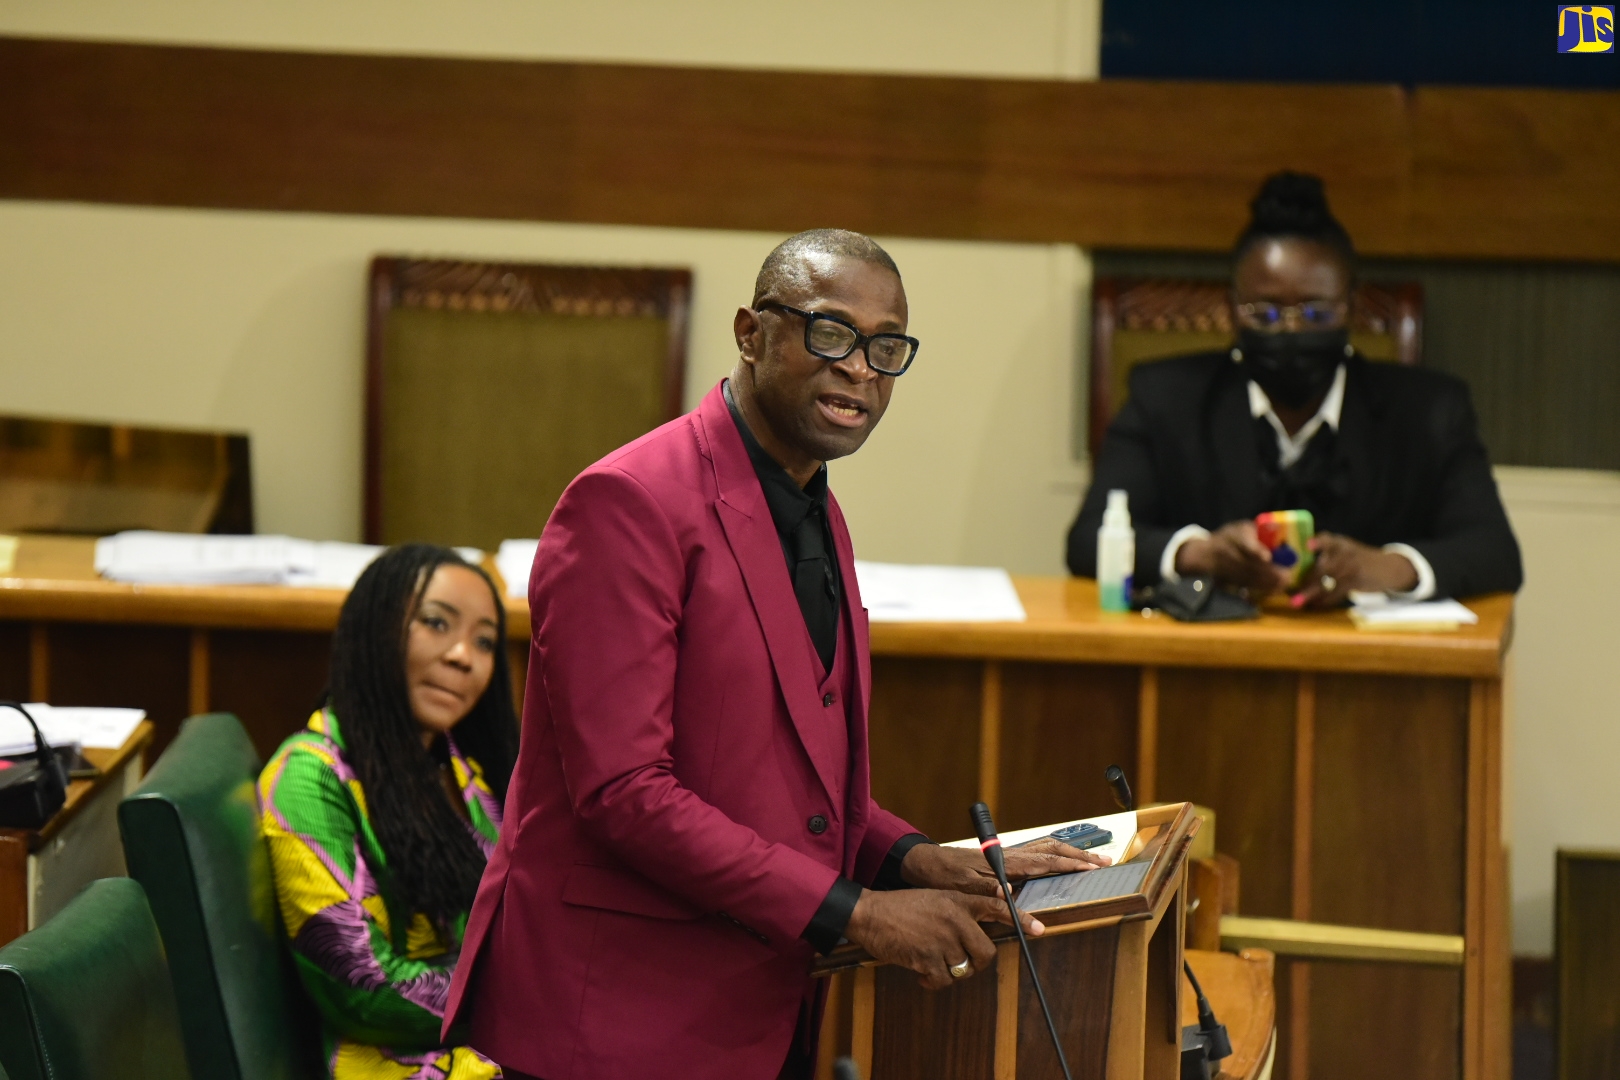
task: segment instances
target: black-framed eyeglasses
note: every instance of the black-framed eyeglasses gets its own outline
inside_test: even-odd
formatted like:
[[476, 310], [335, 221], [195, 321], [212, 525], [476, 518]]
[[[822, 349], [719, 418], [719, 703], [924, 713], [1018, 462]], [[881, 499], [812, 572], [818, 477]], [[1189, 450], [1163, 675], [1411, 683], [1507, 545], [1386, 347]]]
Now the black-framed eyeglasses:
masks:
[[1348, 303], [1344, 301], [1314, 300], [1292, 305], [1281, 305], [1265, 301], [1239, 304], [1236, 309], [1240, 318], [1247, 324], [1262, 331], [1275, 332], [1283, 330], [1290, 321], [1306, 329], [1335, 329], [1344, 322], [1348, 313]]
[[778, 309], [800, 317], [805, 323], [804, 344], [807, 351], [820, 358], [833, 361], [844, 359], [864, 347], [868, 365], [877, 373], [898, 377], [907, 370], [914, 359], [919, 346], [918, 339], [895, 333], [862, 334], [858, 329], [841, 319], [828, 314], [802, 310], [774, 301], [763, 301], [756, 310]]

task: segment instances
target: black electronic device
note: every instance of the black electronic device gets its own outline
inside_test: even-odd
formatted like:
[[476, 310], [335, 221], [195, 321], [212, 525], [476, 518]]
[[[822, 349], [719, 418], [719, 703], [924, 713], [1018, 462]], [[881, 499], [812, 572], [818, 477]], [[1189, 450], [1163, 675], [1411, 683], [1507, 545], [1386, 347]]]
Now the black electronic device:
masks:
[[0, 709], [10, 708], [22, 714], [34, 732], [36, 749], [32, 760], [14, 761], [0, 771], [0, 827], [36, 829], [41, 827], [65, 804], [67, 776], [59, 758], [50, 748], [34, 719], [20, 703], [0, 700]]
[[1093, 823], [1087, 822], [1058, 829], [1049, 834], [1051, 838], [1082, 850], [1086, 850], [1112, 843], [1113, 837], [1111, 831], [1103, 829]]
[[1135, 811], [1135, 801], [1128, 781], [1122, 768], [1117, 765], [1111, 765], [1105, 771], [1105, 780], [1109, 784], [1115, 800], [1122, 810]]
[[1080, 849], [1084, 850], [1104, 845], [1112, 841], [1112, 833], [1090, 822], [1084, 822], [1059, 828], [1043, 836], [1039, 836], [1016, 844], [1004, 845], [1009, 848], [1019, 848], [1047, 839], [1054, 839]]
[[1072, 1075], [1024, 933], [1005, 868], [1004, 852], [995, 828], [989, 807], [984, 802], [977, 802], [970, 808], [970, 814], [981, 849], [998, 880], [1034, 987], [1065, 1079], [1072, 1080]]

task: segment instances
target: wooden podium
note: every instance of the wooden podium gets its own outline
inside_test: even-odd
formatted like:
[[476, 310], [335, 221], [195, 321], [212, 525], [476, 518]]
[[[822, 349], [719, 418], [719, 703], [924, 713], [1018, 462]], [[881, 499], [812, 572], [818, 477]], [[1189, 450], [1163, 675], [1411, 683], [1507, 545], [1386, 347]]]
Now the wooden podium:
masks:
[[[1174, 1080], [1179, 1074], [1185, 866], [1189, 844], [1198, 824], [1189, 803], [1175, 803], [1138, 811], [1136, 836], [1119, 866], [1147, 865], [1137, 888], [1120, 895], [1038, 912], [1047, 932], [1029, 942], [1075, 1080]], [[990, 936], [997, 941], [996, 967], [941, 992], [921, 989], [913, 972], [875, 963], [862, 950], [849, 945], [821, 961], [817, 972], [832, 978], [821, 1042], [820, 1071], [829, 1076], [833, 1056], [852, 1055], [867, 1080], [1046, 1080], [1062, 1076], [1032, 983], [1011, 928], [997, 926]]]

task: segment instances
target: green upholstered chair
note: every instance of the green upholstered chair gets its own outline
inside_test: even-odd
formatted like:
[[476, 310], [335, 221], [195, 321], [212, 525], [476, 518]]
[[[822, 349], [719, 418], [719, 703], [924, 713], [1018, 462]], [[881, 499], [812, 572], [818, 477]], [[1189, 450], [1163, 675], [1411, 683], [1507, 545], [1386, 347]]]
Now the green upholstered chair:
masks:
[[144, 885], [165, 944], [192, 1074], [212, 1080], [289, 1080], [320, 1075], [313, 1011], [302, 994], [284, 941], [267, 850], [261, 838], [255, 783], [261, 764], [241, 723], [229, 713], [191, 717], [137, 790], [119, 804], [119, 821], [129, 874]]
[[186, 1080], [190, 1075], [162, 943], [141, 885], [127, 878], [96, 880], [47, 923], [0, 949], [0, 1061], [13, 1080]]

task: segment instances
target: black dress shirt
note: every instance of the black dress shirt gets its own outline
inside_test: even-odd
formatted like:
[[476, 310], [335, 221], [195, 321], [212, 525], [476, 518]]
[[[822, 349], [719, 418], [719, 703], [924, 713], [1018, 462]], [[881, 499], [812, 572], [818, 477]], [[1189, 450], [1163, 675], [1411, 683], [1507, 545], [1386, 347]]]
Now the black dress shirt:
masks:
[[827, 507], [828, 481], [825, 463], [802, 488], [759, 444], [734, 403], [727, 381], [722, 392], [752, 462], [780, 540], [801, 613], [825, 672], [831, 672], [836, 653], [841, 587]]
[[[723, 386], [723, 396], [758, 477], [782, 545], [788, 570], [807, 629], [825, 670], [830, 673], [836, 653], [841, 599], [841, 582], [827, 509], [827, 470], [824, 464], [803, 489], [759, 444], [735, 404], [728, 381]], [[833, 886], [801, 936], [821, 953], [830, 953], [839, 944], [862, 890], [858, 883], [841, 877]], [[921, 833], [900, 837], [888, 853], [873, 885], [880, 890], [906, 888], [900, 869], [906, 855], [916, 845], [930, 841]]]

